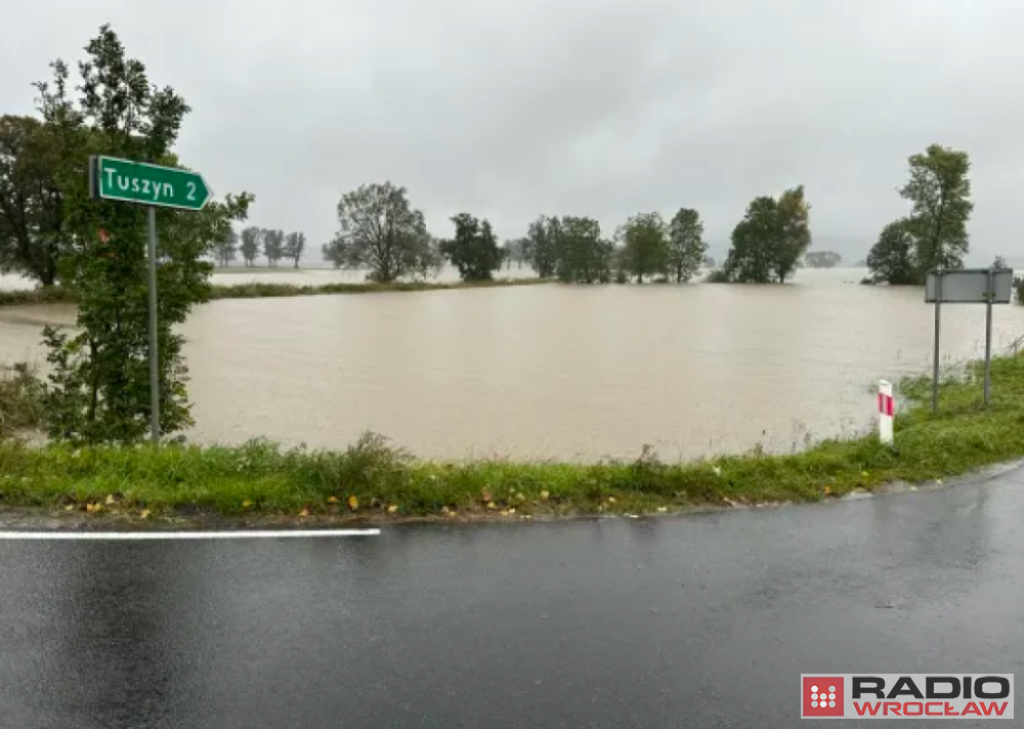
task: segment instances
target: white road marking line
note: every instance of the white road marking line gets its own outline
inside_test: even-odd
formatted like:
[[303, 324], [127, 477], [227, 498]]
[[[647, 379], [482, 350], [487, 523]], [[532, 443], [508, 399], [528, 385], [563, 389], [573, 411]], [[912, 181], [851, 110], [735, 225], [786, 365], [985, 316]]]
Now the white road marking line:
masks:
[[150, 531], [128, 532], [68, 531], [0, 531], [0, 540], [27, 541], [141, 541], [206, 540], [282, 539], [380, 536], [380, 529], [369, 529], [304, 530], [238, 531]]

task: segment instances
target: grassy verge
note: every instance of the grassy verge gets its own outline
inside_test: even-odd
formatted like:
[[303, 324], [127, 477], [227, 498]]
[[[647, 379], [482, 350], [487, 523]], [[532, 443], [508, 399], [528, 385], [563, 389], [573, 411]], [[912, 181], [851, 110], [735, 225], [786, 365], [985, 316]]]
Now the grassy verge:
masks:
[[66, 303], [73, 303], [77, 300], [72, 292], [58, 286], [52, 286], [26, 290], [0, 291], [0, 306], [5, 306], [35, 304]]
[[529, 278], [471, 282], [403, 282], [381, 283], [334, 283], [318, 285], [300, 285], [281, 283], [259, 283], [253, 282], [228, 285], [213, 285], [211, 293], [211, 299], [285, 297], [339, 294], [354, 294], [421, 291], [534, 285], [551, 282], [547, 279]]
[[[919, 406], [897, 416], [895, 447], [881, 446], [872, 435], [852, 440], [824, 442], [802, 453], [776, 456], [759, 453], [667, 465], [646, 451], [634, 461], [585, 464], [491, 460], [446, 463], [417, 460], [378, 436], [367, 436], [344, 451], [287, 450], [264, 441], [237, 447], [170, 446], [157, 450], [147, 446], [75, 448], [64, 444], [32, 448], [10, 441], [0, 442], [0, 504], [135, 514], [214, 513], [227, 516], [339, 516], [379, 518], [431, 515], [492, 515], [497, 518], [618, 512], [638, 513], [713, 505], [822, 500], [859, 489], [870, 490], [892, 481], [926, 482], [962, 473], [973, 468], [1024, 457], [1024, 356], [995, 360], [993, 368], [993, 404], [983, 409], [976, 367], [968, 368], [965, 378], [944, 384], [939, 415]], [[904, 404], [920, 405], [928, 393], [924, 381], [910, 381], [904, 389]]]
[[[473, 282], [403, 282], [381, 283], [333, 283], [318, 285], [300, 285], [284, 283], [262, 283], [252, 282], [223, 285], [211, 285], [209, 299], [267, 298], [343, 294], [354, 294], [425, 291], [534, 285], [550, 283], [551, 279], [523, 278]], [[74, 303], [77, 299], [72, 291], [55, 286], [28, 290], [0, 291], [0, 306], [58, 303]]]

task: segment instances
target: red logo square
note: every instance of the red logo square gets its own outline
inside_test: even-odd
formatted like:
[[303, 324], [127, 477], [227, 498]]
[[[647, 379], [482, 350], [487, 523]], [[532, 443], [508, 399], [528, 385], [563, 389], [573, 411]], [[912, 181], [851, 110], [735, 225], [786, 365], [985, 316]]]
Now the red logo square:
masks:
[[803, 718], [828, 717], [844, 717], [844, 680], [842, 676], [803, 676], [801, 702]]

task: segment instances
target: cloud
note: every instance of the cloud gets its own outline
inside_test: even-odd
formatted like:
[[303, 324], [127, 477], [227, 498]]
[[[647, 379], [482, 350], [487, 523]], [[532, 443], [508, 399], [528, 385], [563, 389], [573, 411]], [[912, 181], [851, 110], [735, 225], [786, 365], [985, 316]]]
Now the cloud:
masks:
[[437, 234], [449, 234], [448, 217], [462, 210], [490, 217], [501, 237], [519, 236], [537, 213], [597, 216], [607, 233], [632, 212], [694, 206], [703, 213], [709, 238], [723, 245], [750, 198], [804, 182], [813, 206], [813, 227], [818, 241], [840, 241], [849, 257], [868, 247], [884, 224], [907, 209], [894, 190], [906, 179], [906, 157], [935, 141], [970, 151], [977, 209], [970, 227], [978, 255], [1024, 253], [1009, 237], [1024, 172], [1023, 104], [1018, 77], [1024, 52], [1015, 34], [1024, 19], [1024, 6], [999, 0], [789, 0], [726, 0], [711, 4], [670, 0], [422, 0], [186, 1], [157, 5], [111, 0], [41, 0], [6, 13], [0, 91], [11, 113], [32, 109], [31, 81], [47, 77], [46, 63], [59, 56], [73, 61], [101, 23], [111, 21], [131, 54], [145, 61], [154, 82], [173, 85], [193, 106], [178, 145], [183, 159], [206, 175], [218, 191], [247, 189], [257, 194], [254, 223], [306, 232], [314, 249], [333, 234], [339, 194], [366, 182], [389, 180], [405, 185]]

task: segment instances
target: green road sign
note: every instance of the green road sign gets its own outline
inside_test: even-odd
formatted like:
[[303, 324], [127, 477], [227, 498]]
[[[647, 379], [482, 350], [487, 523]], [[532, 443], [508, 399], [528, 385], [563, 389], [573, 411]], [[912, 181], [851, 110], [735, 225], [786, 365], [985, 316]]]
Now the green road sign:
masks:
[[102, 156], [93, 156], [90, 160], [90, 191], [94, 198], [189, 210], [201, 210], [212, 196], [212, 192], [200, 174], [172, 167], [161, 166]]

